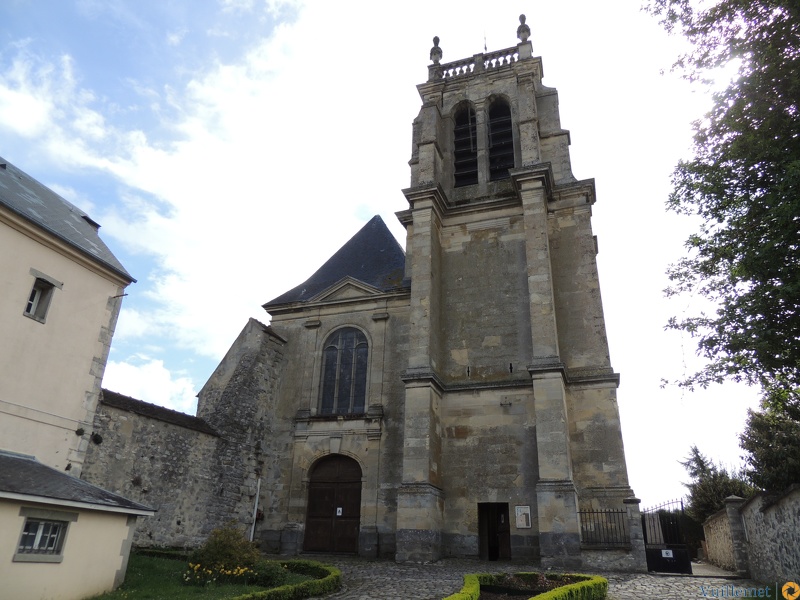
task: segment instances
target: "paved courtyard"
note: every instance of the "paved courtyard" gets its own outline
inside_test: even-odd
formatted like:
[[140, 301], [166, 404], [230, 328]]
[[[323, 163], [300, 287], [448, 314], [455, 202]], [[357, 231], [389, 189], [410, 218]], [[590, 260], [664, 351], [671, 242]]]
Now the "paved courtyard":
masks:
[[[538, 571], [537, 565], [520, 562], [484, 562], [460, 559], [446, 559], [432, 564], [418, 565], [397, 564], [391, 561], [371, 561], [350, 557], [330, 556], [310, 557], [340, 568], [343, 574], [343, 590], [327, 597], [344, 600], [439, 600], [461, 589], [464, 574], [477, 572]], [[609, 581], [609, 600], [640, 600], [651, 598], [678, 600], [693, 598], [733, 596], [730, 586], [741, 587], [758, 587], [755, 582], [728, 578], [726, 573], [712, 567], [702, 566], [694, 570], [700, 574], [691, 576], [675, 575], [603, 573]]]

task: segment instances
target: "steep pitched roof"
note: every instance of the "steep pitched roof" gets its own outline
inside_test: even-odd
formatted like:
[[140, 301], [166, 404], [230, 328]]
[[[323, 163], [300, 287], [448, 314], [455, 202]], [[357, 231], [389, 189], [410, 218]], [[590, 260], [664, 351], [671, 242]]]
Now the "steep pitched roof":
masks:
[[267, 309], [272, 306], [307, 301], [324, 290], [345, 278], [350, 277], [382, 291], [387, 291], [408, 286], [408, 281], [404, 280], [405, 264], [405, 255], [402, 249], [381, 218], [377, 214], [309, 278], [303, 283], [263, 305]]
[[98, 233], [99, 225], [81, 210], [1, 157], [0, 158], [0, 204], [101, 263], [131, 282], [135, 281], [101, 239]]
[[21, 499], [56, 504], [80, 505], [99, 510], [145, 515], [153, 515], [153, 509], [115, 494], [41, 463], [31, 456], [0, 450], [0, 497]]
[[200, 418], [139, 400], [102, 388], [101, 403], [110, 406], [147, 417], [215, 436], [220, 436], [207, 422]]

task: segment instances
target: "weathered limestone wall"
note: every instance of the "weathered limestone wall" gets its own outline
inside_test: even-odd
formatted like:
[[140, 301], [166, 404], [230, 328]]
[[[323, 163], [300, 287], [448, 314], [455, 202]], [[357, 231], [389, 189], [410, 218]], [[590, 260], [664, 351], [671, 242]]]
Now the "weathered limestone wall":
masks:
[[595, 509], [620, 509], [622, 499], [632, 495], [628, 480], [616, 393], [616, 387], [613, 383], [605, 383], [568, 386], [567, 403], [570, 417], [569, 428], [570, 445], [575, 483], [579, 490], [583, 506]]
[[758, 495], [745, 504], [740, 510], [747, 536], [747, 550], [749, 558], [750, 575], [753, 579], [764, 582], [783, 582], [788, 580], [795, 581], [800, 571], [800, 544], [798, 544], [798, 531], [800, 531], [800, 485], [795, 485], [776, 501], [770, 503], [764, 495]]
[[[478, 503], [508, 503], [511, 517], [511, 553], [514, 558], [538, 556], [538, 523], [536, 519], [536, 484], [538, 476], [535, 436], [535, 419], [533, 395], [529, 385], [519, 388], [489, 389], [449, 393], [442, 400], [443, 449], [442, 454], [442, 484], [446, 492], [444, 515], [444, 554], [450, 556], [477, 556], [479, 552]], [[514, 524], [514, 509], [516, 505], [531, 506], [531, 528], [517, 529]]]
[[[252, 524], [259, 479], [261, 483], [258, 505], [263, 514], [269, 514], [277, 505], [276, 490], [280, 490], [282, 469], [281, 460], [290, 452], [286, 432], [290, 426], [275, 415], [277, 395], [285, 363], [285, 350], [287, 341], [256, 320], [251, 318], [199, 394], [198, 416], [205, 419], [221, 436], [212, 460], [208, 466], [212, 471], [217, 482], [215, 497], [204, 499], [212, 509], [249, 529]], [[264, 525], [256, 526], [257, 537]]]
[[94, 423], [94, 432], [102, 436], [102, 444], [90, 444], [82, 476], [86, 481], [156, 509], [156, 515], [139, 519], [134, 540], [136, 546], [162, 546], [191, 547], [199, 545], [208, 533], [210, 520], [205, 499], [215, 495], [217, 484], [209, 467], [219, 439], [212, 435], [100, 403]]
[[563, 193], [566, 197], [551, 204], [556, 209], [548, 221], [550, 250], [553, 276], [553, 291], [558, 327], [560, 358], [569, 370], [611, 368], [596, 260], [595, 244], [590, 221], [591, 216], [590, 197], [594, 186], [587, 183], [579, 192]]
[[734, 553], [734, 547], [731, 535], [731, 530], [726, 509], [722, 509], [710, 517], [703, 525], [704, 532], [709, 562], [721, 568], [731, 571], [736, 571], [736, 563]]
[[480, 220], [468, 217], [453, 219], [442, 231], [442, 317], [444, 345], [443, 364], [440, 374], [446, 382], [487, 383], [513, 379], [529, 381], [526, 369], [532, 352], [531, 348], [528, 288], [526, 279], [525, 238], [521, 216], [517, 210], [496, 211], [494, 219], [482, 214]]
[[283, 364], [283, 340], [262, 324], [251, 318], [200, 394], [197, 423], [182, 425], [179, 416], [188, 421], [192, 418], [130, 399], [130, 411], [101, 403], [93, 430], [102, 436], [102, 444], [89, 446], [83, 479], [157, 509], [155, 517], [141, 520], [134, 543], [139, 546], [165, 546], [194, 547], [203, 542], [212, 529], [233, 522], [249, 533], [252, 526], [259, 477], [263, 482], [258, 508], [267, 513], [275, 502], [274, 487], [280, 485], [280, 458], [289, 452], [288, 436], [274, 435], [276, 421], [270, 416]]
[[[357, 460], [362, 472], [361, 516], [359, 553], [364, 556], [394, 557], [397, 513], [397, 494], [402, 471], [404, 401], [405, 388], [401, 376], [408, 359], [408, 295], [372, 298], [366, 296], [333, 303], [328, 298], [307, 310], [273, 315], [272, 329], [289, 341], [284, 348], [284, 360], [293, 369], [286, 369], [272, 411], [273, 429], [267, 442], [277, 467], [270, 475], [269, 506], [259, 530], [263, 549], [292, 555], [303, 549], [310, 472], [317, 460], [331, 454], [341, 454]], [[369, 361], [366, 416], [319, 415], [322, 349], [326, 339], [340, 327], [355, 327], [363, 332], [369, 344]]]

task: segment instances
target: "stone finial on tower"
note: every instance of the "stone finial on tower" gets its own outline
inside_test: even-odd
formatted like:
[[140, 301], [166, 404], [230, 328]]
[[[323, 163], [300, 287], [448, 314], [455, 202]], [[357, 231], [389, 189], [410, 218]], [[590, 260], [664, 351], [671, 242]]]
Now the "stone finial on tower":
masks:
[[433, 46], [430, 51], [430, 58], [433, 63], [438, 65], [443, 55], [441, 48], [439, 48], [439, 37], [435, 36], [433, 39]]
[[530, 35], [530, 27], [526, 23], [526, 17], [523, 13], [519, 17], [520, 24], [517, 30], [517, 36], [523, 43], [527, 41]]

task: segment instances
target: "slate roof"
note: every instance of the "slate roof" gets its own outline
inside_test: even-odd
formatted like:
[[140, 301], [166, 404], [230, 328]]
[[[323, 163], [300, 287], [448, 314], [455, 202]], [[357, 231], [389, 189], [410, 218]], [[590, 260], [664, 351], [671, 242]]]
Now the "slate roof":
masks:
[[272, 306], [307, 301], [319, 293], [348, 276], [358, 280], [382, 291], [388, 291], [409, 286], [408, 280], [404, 280], [405, 266], [405, 253], [380, 217], [376, 215], [309, 278], [303, 283], [263, 305], [267, 309]]
[[136, 282], [101, 239], [98, 233], [99, 225], [84, 212], [4, 159], [0, 156], [0, 205], [4, 206], [58, 238], [111, 269], [131, 282]]
[[102, 388], [100, 402], [103, 404], [182, 427], [213, 435], [218, 437], [220, 435], [206, 422], [200, 418], [139, 400]]
[[32, 497], [31, 502], [41, 498], [65, 502], [91, 505], [98, 510], [113, 509], [117, 512], [125, 512], [153, 514], [153, 509], [115, 494], [41, 463], [32, 456], [5, 451], [0, 451], [0, 498], [11, 494]]

